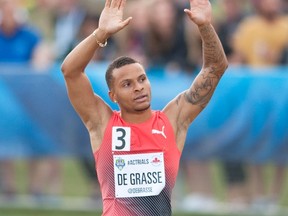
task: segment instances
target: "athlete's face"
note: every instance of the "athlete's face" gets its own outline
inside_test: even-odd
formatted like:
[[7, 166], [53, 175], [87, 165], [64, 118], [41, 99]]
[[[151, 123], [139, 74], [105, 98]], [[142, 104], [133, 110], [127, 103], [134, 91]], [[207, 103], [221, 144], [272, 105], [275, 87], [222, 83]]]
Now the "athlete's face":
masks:
[[150, 108], [151, 94], [151, 90], [150, 83], [142, 66], [138, 62], [133, 64], [129, 64], [119, 68], [113, 70], [113, 82], [111, 91], [109, 92], [110, 98], [120, 106], [121, 110], [131, 112], [135, 112], [144, 111]]

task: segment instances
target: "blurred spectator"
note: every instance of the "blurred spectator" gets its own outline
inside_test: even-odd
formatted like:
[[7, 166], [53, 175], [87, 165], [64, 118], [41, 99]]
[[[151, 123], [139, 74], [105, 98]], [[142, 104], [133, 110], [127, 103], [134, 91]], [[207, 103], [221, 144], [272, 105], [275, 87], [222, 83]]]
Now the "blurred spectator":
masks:
[[[288, 32], [287, 17], [284, 16], [282, 10], [282, 0], [254, 0], [256, 15], [246, 18], [240, 25], [235, 34], [234, 41], [234, 49], [241, 63], [247, 64], [254, 67], [273, 66], [277, 65], [279, 63], [288, 41]], [[264, 166], [261, 164], [257, 164], [249, 166], [249, 182], [252, 201], [252, 205], [255, 209], [265, 211], [265, 207], [272, 203], [273, 204], [278, 203], [283, 188], [283, 184], [285, 168], [281, 165], [277, 166], [273, 181], [271, 190], [267, 194], [265, 188]]]
[[262, 0], [260, 1], [256, 1], [255, 5], [257, 14], [254, 16], [249, 17], [243, 21], [237, 30], [234, 41], [234, 45], [235, 51], [242, 63], [251, 65], [252, 66], [272, 66], [279, 62], [281, 58], [281, 54], [283, 51], [288, 39], [288, 30], [287, 19], [281, 11], [282, 5], [281, 7], [282, 0]]
[[54, 39], [54, 27], [56, 15], [56, 9], [58, 5], [59, 0], [34, 0], [35, 2], [31, 8], [29, 8], [29, 21], [32, 25], [37, 27], [42, 34], [43, 40], [52, 43]]
[[239, 60], [233, 58], [235, 57], [233, 47], [233, 36], [240, 22], [243, 18], [247, 16], [245, 9], [243, 6], [244, 5], [244, 1], [234, 0], [221, 0], [220, 5], [222, 9], [223, 17], [221, 21], [217, 24], [217, 31], [220, 39], [223, 45], [224, 50], [227, 56], [230, 63], [235, 63], [239, 62]]
[[53, 65], [55, 58], [55, 53], [53, 48], [54, 46], [54, 27], [56, 16], [56, 11], [58, 0], [35, 0], [35, 4], [32, 5], [29, 11], [29, 22], [34, 26], [38, 28], [41, 33], [43, 38], [42, 42], [38, 48], [38, 51], [32, 63], [36, 70], [37, 71], [48, 71], [49, 67]]
[[185, 70], [189, 65], [187, 47], [186, 41], [185, 40], [183, 16], [184, 15], [183, 10], [180, 17], [178, 13], [177, 6], [174, 1], [166, 0], [154, 0], [148, 8], [148, 12], [149, 26], [147, 34], [146, 55], [149, 59], [148, 60], [148, 64], [152, 67], [165, 67], [167, 71], [180, 72], [178, 71]]
[[147, 66], [147, 58], [145, 50], [145, 46], [147, 41], [148, 21], [148, 7], [151, 3], [151, 0], [140, 0], [136, 1], [132, 1], [128, 3], [126, 8], [127, 12], [126, 13], [130, 16], [134, 18], [127, 27], [126, 29], [119, 33], [118, 37], [116, 37], [117, 41], [119, 45], [119, 55], [124, 55], [133, 56], [141, 62], [145, 66]]
[[38, 32], [30, 26], [26, 24], [27, 15], [24, 9], [19, 7], [16, 0], [1, 0], [0, 3], [1, 18], [0, 23], [0, 45], [1, 49], [0, 56], [0, 62], [5, 63], [29, 63], [33, 58], [36, 51], [37, 46], [40, 41], [40, 36]]
[[56, 59], [61, 61], [71, 51], [72, 47], [74, 47], [77, 42], [77, 35], [80, 29], [82, 23], [87, 12], [80, 5], [78, 0], [58, 0], [56, 11], [55, 34], [55, 50], [57, 50], [57, 54]]

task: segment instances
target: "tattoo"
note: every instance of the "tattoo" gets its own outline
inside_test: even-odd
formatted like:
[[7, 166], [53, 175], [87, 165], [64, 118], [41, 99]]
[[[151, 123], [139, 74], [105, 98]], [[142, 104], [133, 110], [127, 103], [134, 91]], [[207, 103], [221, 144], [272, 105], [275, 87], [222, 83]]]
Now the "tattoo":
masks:
[[203, 50], [204, 68], [208, 68], [207, 67], [211, 68], [214, 72], [220, 79], [223, 74], [227, 66], [227, 60], [223, 49], [220, 41], [214, 29], [211, 25], [206, 25], [199, 28], [201, 35], [203, 43]]
[[185, 100], [189, 103], [194, 105], [198, 105], [202, 108], [205, 108], [211, 98], [216, 87], [224, 72], [227, 67], [227, 62], [226, 57], [219, 39], [218, 38], [216, 33], [211, 25], [206, 25], [199, 28], [201, 35], [203, 43], [203, 52], [204, 64], [202, 70], [196, 78], [190, 89], [185, 92]]
[[209, 101], [220, 78], [211, 72], [204, 71], [199, 74], [199, 78], [197, 78], [190, 89], [185, 92], [185, 98], [187, 102], [192, 104], [194, 105], [198, 105], [202, 108], [205, 108]]

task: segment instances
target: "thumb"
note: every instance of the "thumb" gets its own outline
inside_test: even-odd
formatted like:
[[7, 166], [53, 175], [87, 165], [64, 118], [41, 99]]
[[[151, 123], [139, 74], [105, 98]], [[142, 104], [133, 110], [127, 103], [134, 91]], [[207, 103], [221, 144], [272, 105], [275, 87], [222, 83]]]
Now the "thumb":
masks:
[[190, 10], [186, 9], [184, 9], [184, 11], [191, 19], [192, 15], [192, 14]]
[[123, 28], [127, 26], [130, 22], [132, 19], [132, 17], [130, 17], [128, 18], [121, 23], [121, 28]]

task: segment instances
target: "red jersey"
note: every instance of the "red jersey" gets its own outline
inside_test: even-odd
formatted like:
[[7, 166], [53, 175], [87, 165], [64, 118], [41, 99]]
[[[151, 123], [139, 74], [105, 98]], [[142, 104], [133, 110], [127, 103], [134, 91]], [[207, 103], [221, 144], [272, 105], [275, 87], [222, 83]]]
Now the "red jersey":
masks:
[[163, 112], [157, 111], [153, 111], [152, 117], [144, 123], [136, 124], [127, 123], [120, 117], [120, 113], [115, 111], [108, 123], [100, 148], [94, 154], [96, 165], [97, 174], [101, 189], [103, 204], [103, 215], [108, 216], [157, 216], [166, 216], [171, 215], [171, 196], [178, 172], [179, 162], [181, 154], [177, 147], [173, 129], [167, 117]]

